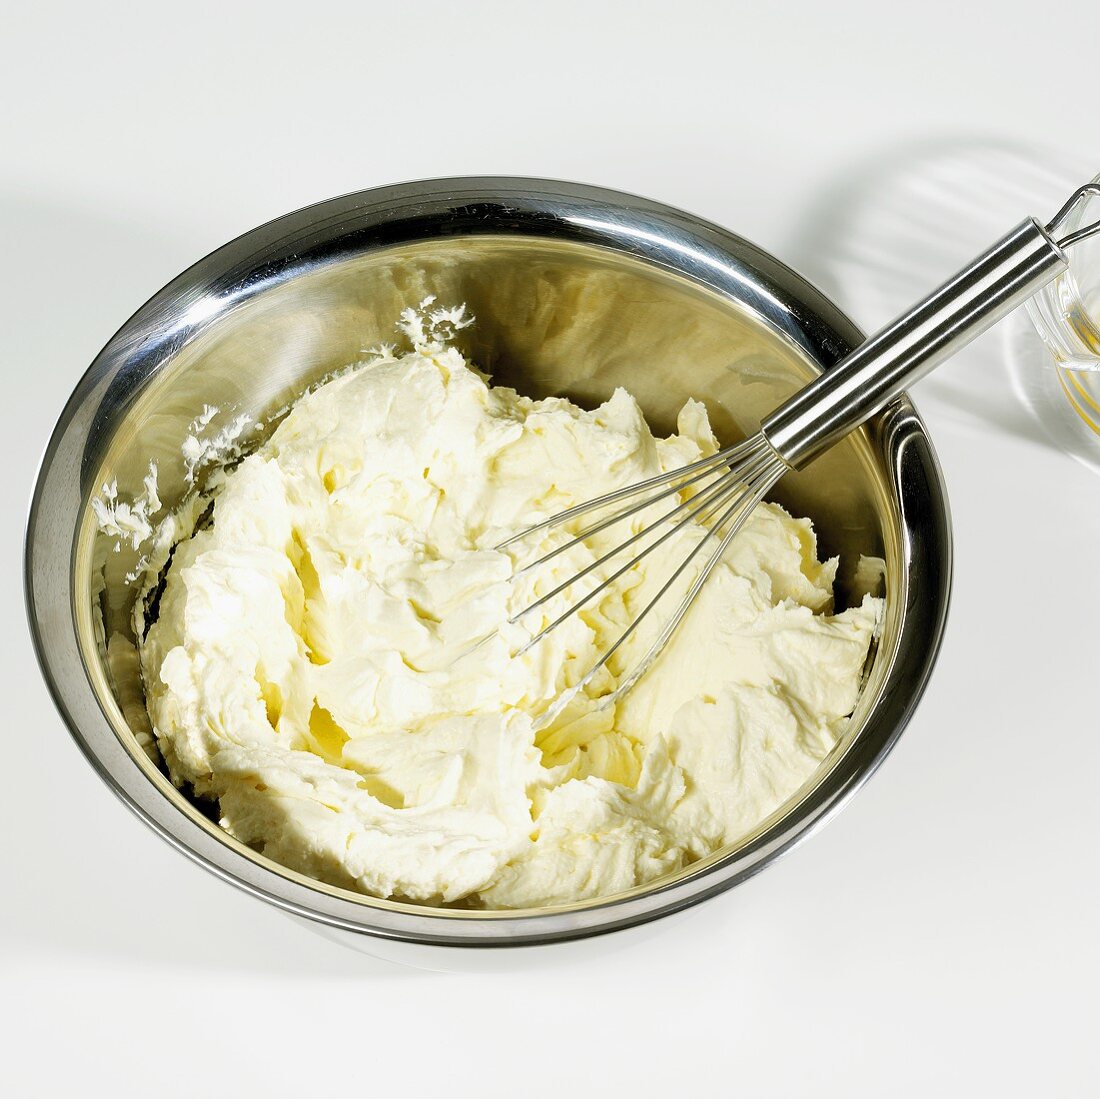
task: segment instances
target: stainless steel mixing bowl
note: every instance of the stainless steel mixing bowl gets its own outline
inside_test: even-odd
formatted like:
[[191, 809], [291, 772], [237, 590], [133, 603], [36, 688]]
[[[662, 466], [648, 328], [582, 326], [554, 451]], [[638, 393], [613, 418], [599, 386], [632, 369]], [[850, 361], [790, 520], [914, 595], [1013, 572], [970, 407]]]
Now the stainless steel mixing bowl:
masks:
[[942, 478], [921, 421], [904, 399], [805, 471], [782, 481], [776, 497], [816, 522], [824, 552], [842, 554], [839, 603], [857, 598], [874, 570], [856, 570], [861, 554], [885, 560], [886, 622], [868, 665], [863, 695], [844, 739], [797, 795], [741, 842], [671, 877], [614, 897], [554, 909], [489, 913], [445, 910], [374, 899], [313, 882], [270, 861], [220, 831], [207, 808], [175, 789], [143, 745], [148, 733], [130, 623], [132, 557], [98, 532], [88, 502], [106, 481], [117, 480], [121, 494], [138, 492], [150, 457], [159, 461], [162, 498], [170, 505], [185, 492], [181, 442], [205, 403], [220, 408], [210, 432], [243, 410], [264, 419], [330, 370], [358, 359], [363, 349], [392, 337], [398, 311], [432, 293], [443, 303], [466, 302], [478, 319], [459, 345], [494, 378], [533, 396], [564, 394], [591, 405], [623, 384], [637, 396], [655, 428], [669, 429], [685, 397], [702, 398], [726, 442], [753, 430], [775, 404], [862, 339], [857, 327], [805, 280], [747, 241], [675, 209], [615, 191], [536, 179], [474, 178], [423, 182], [376, 189], [320, 203], [254, 229], [196, 264], [156, 295], [125, 324], [90, 366], [60, 417], [42, 464], [30, 512], [26, 552], [26, 602], [41, 665], [59, 710], [89, 761], [129, 807], [175, 847], [224, 879], [299, 916], [367, 935], [444, 945], [514, 945], [543, 943], [625, 928], [683, 908], [745, 880], [819, 826], [865, 780], [899, 736], [924, 688], [940, 643], [950, 586], [951, 536]]

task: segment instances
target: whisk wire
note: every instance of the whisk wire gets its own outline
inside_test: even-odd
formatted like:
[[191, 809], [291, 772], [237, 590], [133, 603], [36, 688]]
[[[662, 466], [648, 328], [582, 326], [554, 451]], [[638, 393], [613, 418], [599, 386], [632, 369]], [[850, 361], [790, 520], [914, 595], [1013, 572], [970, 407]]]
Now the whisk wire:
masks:
[[669, 511], [656, 522], [648, 525], [602, 555], [583, 569], [512, 616], [508, 623], [514, 624], [558, 595], [577, 582], [606, 564], [642, 539], [654, 533], [661, 525], [686, 509], [690, 509], [682, 519], [571, 606], [565, 612], [535, 635], [519, 650], [521, 655], [563, 621], [569, 617], [693, 520], [700, 521], [714, 514], [739, 488], [746, 478], [754, 476], [759, 468], [774, 458], [769, 448], [755, 448], [754, 457], [736, 474], [728, 470], [713, 484]]
[[[657, 658], [690, 609], [705, 583], [720, 561], [731, 543], [782, 471], [781, 467], [772, 472], [770, 476], [761, 479], [748, 495], [735, 503], [722, 519], [699, 544], [701, 546], [731, 518], [733, 510], [741, 509], [707, 562], [654, 642], [628, 675], [618, 685], [607, 701], [614, 701], [630, 690]], [[633, 629], [649, 612], [671, 584], [671, 580], [631, 624], [629, 630]], [[619, 641], [627, 639], [625, 634]]]
[[[509, 621], [513, 623], [559, 594], [573, 583], [597, 569], [613, 557], [649, 534], [660, 525], [687, 509], [692, 508], [686, 519], [694, 518], [707, 503], [736, 480], [728, 469], [716, 482], [669, 510], [655, 522], [648, 525], [618, 546], [604, 554], [581, 571], [513, 616]], [[585, 537], [583, 533], [563, 546], [541, 557], [535, 562], [520, 569], [514, 576], [520, 576], [536, 565], [541, 565], [566, 548], [570, 548], [584, 541]], [[594, 528], [589, 533], [606, 529], [629, 515], [652, 505], [652, 501], [647, 501], [641, 507], [632, 509], [627, 513], [620, 513]], [[684, 525], [682, 521], [675, 529], [679, 529]], [[662, 493], [656, 500], [668, 494]]]
[[729, 545], [767, 492], [785, 468], [775, 455], [763, 454], [753, 473], [745, 470], [745, 480], [737, 482], [741, 491], [718, 520], [695, 545], [640, 613], [633, 618], [619, 636], [575, 686], [557, 700], [540, 722], [543, 726], [554, 719], [575, 695], [585, 690], [599, 672], [625, 643], [676, 582], [703, 548], [732, 520], [732, 523], [678, 605], [672, 616], [640, 661], [611, 693], [598, 700], [598, 705], [607, 706], [623, 695], [638, 680], [657, 658], [695, 601], [704, 584], [720, 561]]
[[[682, 513], [682, 517], [530, 638], [516, 655], [522, 655], [690, 523], [703, 524], [719, 516], [646, 605], [576, 686], [552, 708], [555, 714], [579, 691], [584, 689], [634, 632], [644, 618], [671, 589], [706, 545], [719, 536], [720, 543], [655, 643], [650, 647], [640, 664], [612, 695], [616, 697], [630, 686], [655, 659], [686, 614], [713, 569], [745, 520], [785, 467], [766, 441], [760, 435], [730, 450], [744, 456], [739, 468], [726, 470], [717, 480], [605, 553], [587, 567], [516, 614], [510, 621], [514, 623], [611, 561]], [[592, 507], [607, 506], [614, 494], [589, 502]], [[624, 512], [597, 526], [602, 530], [628, 515]], [[715, 471], [717, 454], [707, 461], [708, 474]], [[645, 506], [669, 493], [647, 500]], [[725, 536], [720, 532], [733, 520]], [[690, 482], [681, 481], [678, 490]]]
[[[685, 488], [712, 475], [720, 464], [727, 464], [713, 461], [717, 454], [707, 461], [707, 466], [685, 480], [676, 482], [654, 495], [580, 531], [568, 541], [548, 552], [541, 557], [522, 567], [516, 574], [518, 576], [533, 570], [622, 520], [645, 510], [660, 500], [680, 492]], [[612, 501], [604, 497], [602, 505], [597, 501], [589, 501], [586, 506], [591, 510], [598, 506], [605, 506]], [[525, 535], [544, 528], [534, 527], [523, 533]], [[659, 522], [669, 517], [673, 513], [667, 513]], [[500, 545], [505, 546], [510, 543], [506, 542]]]
[[[759, 435], [676, 469], [621, 488], [593, 499], [581, 503], [523, 530], [498, 544], [495, 548], [500, 550], [525, 539], [530, 535], [565, 523], [584, 514], [637, 495], [650, 489], [678, 481], [697, 470], [711, 469], [722, 464], [730, 465], [739, 460], [759, 445]], [[669, 495], [679, 490], [679, 486], [673, 486], [652, 500]]]
[[672, 519], [680, 512], [694, 504], [694, 508], [670, 530], [663, 536], [644, 550], [629, 564], [615, 573], [586, 595], [573, 609], [577, 609], [629, 569], [633, 563], [643, 558], [698, 515], [716, 495], [727, 494], [736, 483], [731, 474], [726, 474], [713, 485], [697, 496], [683, 502], [668, 512], [655, 523], [648, 525], [612, 549], [608, 551], [577, 573], [520, 611], [509, 619], [510, 624], [514, 624], [614, 558], [632, 545], [651, 534], [663, 523]]

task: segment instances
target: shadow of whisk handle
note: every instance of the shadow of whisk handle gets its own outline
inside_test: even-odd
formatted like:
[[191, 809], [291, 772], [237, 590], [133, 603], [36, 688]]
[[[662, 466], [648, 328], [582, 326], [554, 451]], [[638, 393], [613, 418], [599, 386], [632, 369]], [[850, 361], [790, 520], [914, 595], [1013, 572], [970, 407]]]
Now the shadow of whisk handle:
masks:
[[760, 429], [772, 447], [791, 468], [801, 468], [884, 407], [893, 398], [962, 348], [1067, 268], [1066, 254], [1047, 229], [1030, 217], [915, 306], [879, 331], [827, 372], [807, 385], [765, 419]]

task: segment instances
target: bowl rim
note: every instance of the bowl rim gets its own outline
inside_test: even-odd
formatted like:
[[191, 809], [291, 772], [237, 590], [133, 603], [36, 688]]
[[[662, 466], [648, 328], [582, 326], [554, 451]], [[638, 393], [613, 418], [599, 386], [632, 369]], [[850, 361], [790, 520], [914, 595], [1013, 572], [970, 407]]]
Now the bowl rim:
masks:
[[91, 434], [90, 400], [123, 370], [149, 363], [203, 331], [221, 312], [194, 308], [209, 300], [229, 307], [302, 269], [303, 256], [318, 266], [347, 253], [348, 246], [378, 248], [458, 233], [566, 238], [599, 245], [669, 270], [758, 313], [825, 370], [862, 341], [862, 332], [821, 291], [773, 256], [732, 232], [670, 206], [624, 192], [575, 183], [527, 177], [455, 177], [377, 187], [322, 201], [264, 223], [211, 252], [155, 293], [111, 338], [80, 379], [59, 417], [39, 464], [25, 530], [24, 593], [34, 652], [55, 706], [84, 756], [124, 804], [172, 846], [225, 881], [297, 916], [354, 932], [439, 946], [509, 947], [545, 944], [624, 929], [684, 909], [750, 878], [823, 826], [873, 773], [899, 738], [924, 690], [940, 649], [950, 596], [953, 557], [950, 518], [942, 473], [922, 422], [907, 395], [892, 402], [868, 427], [894, 492], [905, 540], [905, 621], [923, 643], [908, 662], [891, 659], [876, 706], [853, 742], [814, 790], [748, 843], [644, 889], [568, 908], [508, 912], [454, 912], [356, 897], [288, 871], [199, 827], [153, 784], [115, 734], [79, 655], [74, 596], [75, 553], [86, 493], [80, 489], [81, 462]]

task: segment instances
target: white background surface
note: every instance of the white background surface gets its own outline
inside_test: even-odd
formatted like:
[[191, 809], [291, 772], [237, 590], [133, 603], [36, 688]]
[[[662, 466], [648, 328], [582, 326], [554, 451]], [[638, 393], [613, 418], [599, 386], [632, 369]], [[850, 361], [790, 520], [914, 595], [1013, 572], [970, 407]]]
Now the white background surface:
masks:
[[408, 971], [335, 946], [191, 866], [138, 824], [90, 772], [51, 707], [27, 643], [20, 589], [21, 524], [37, 458], [64, 399], [101, 344], [148, 295], [192, 261], [246, 228], [316, 199], [385, 182], [432, 175], [511, 173], [578, 179], [648, 194], [730, 226], [805, 271], [866, 326], [884, 319], [1025, 214], [1048, 215], [1069, 187], [1100, 170], [1096, 56], [1100, 19], [1094, 0], [1042, 5], [807, 3], [327, 3], [19, 5], [0, 36], [0, 349], [6, 388], [3, 696], [0, 951], [0, 1089], [10, 1096], [380, 1093], [469, 1095], [704, 1094], [859, 1096], [1097, 1094], [1097, 833], [1100, 478], [1052, 448], [1010, 389], [1005, 334], [993, 333], [916, 391], [946, 470], [956, 524], [957, 564], [952, 621], [936, 675], [911, 727], [883, 769], [835, 822], [785, 861], [639, 948], [540, 971], [458, 976]]

